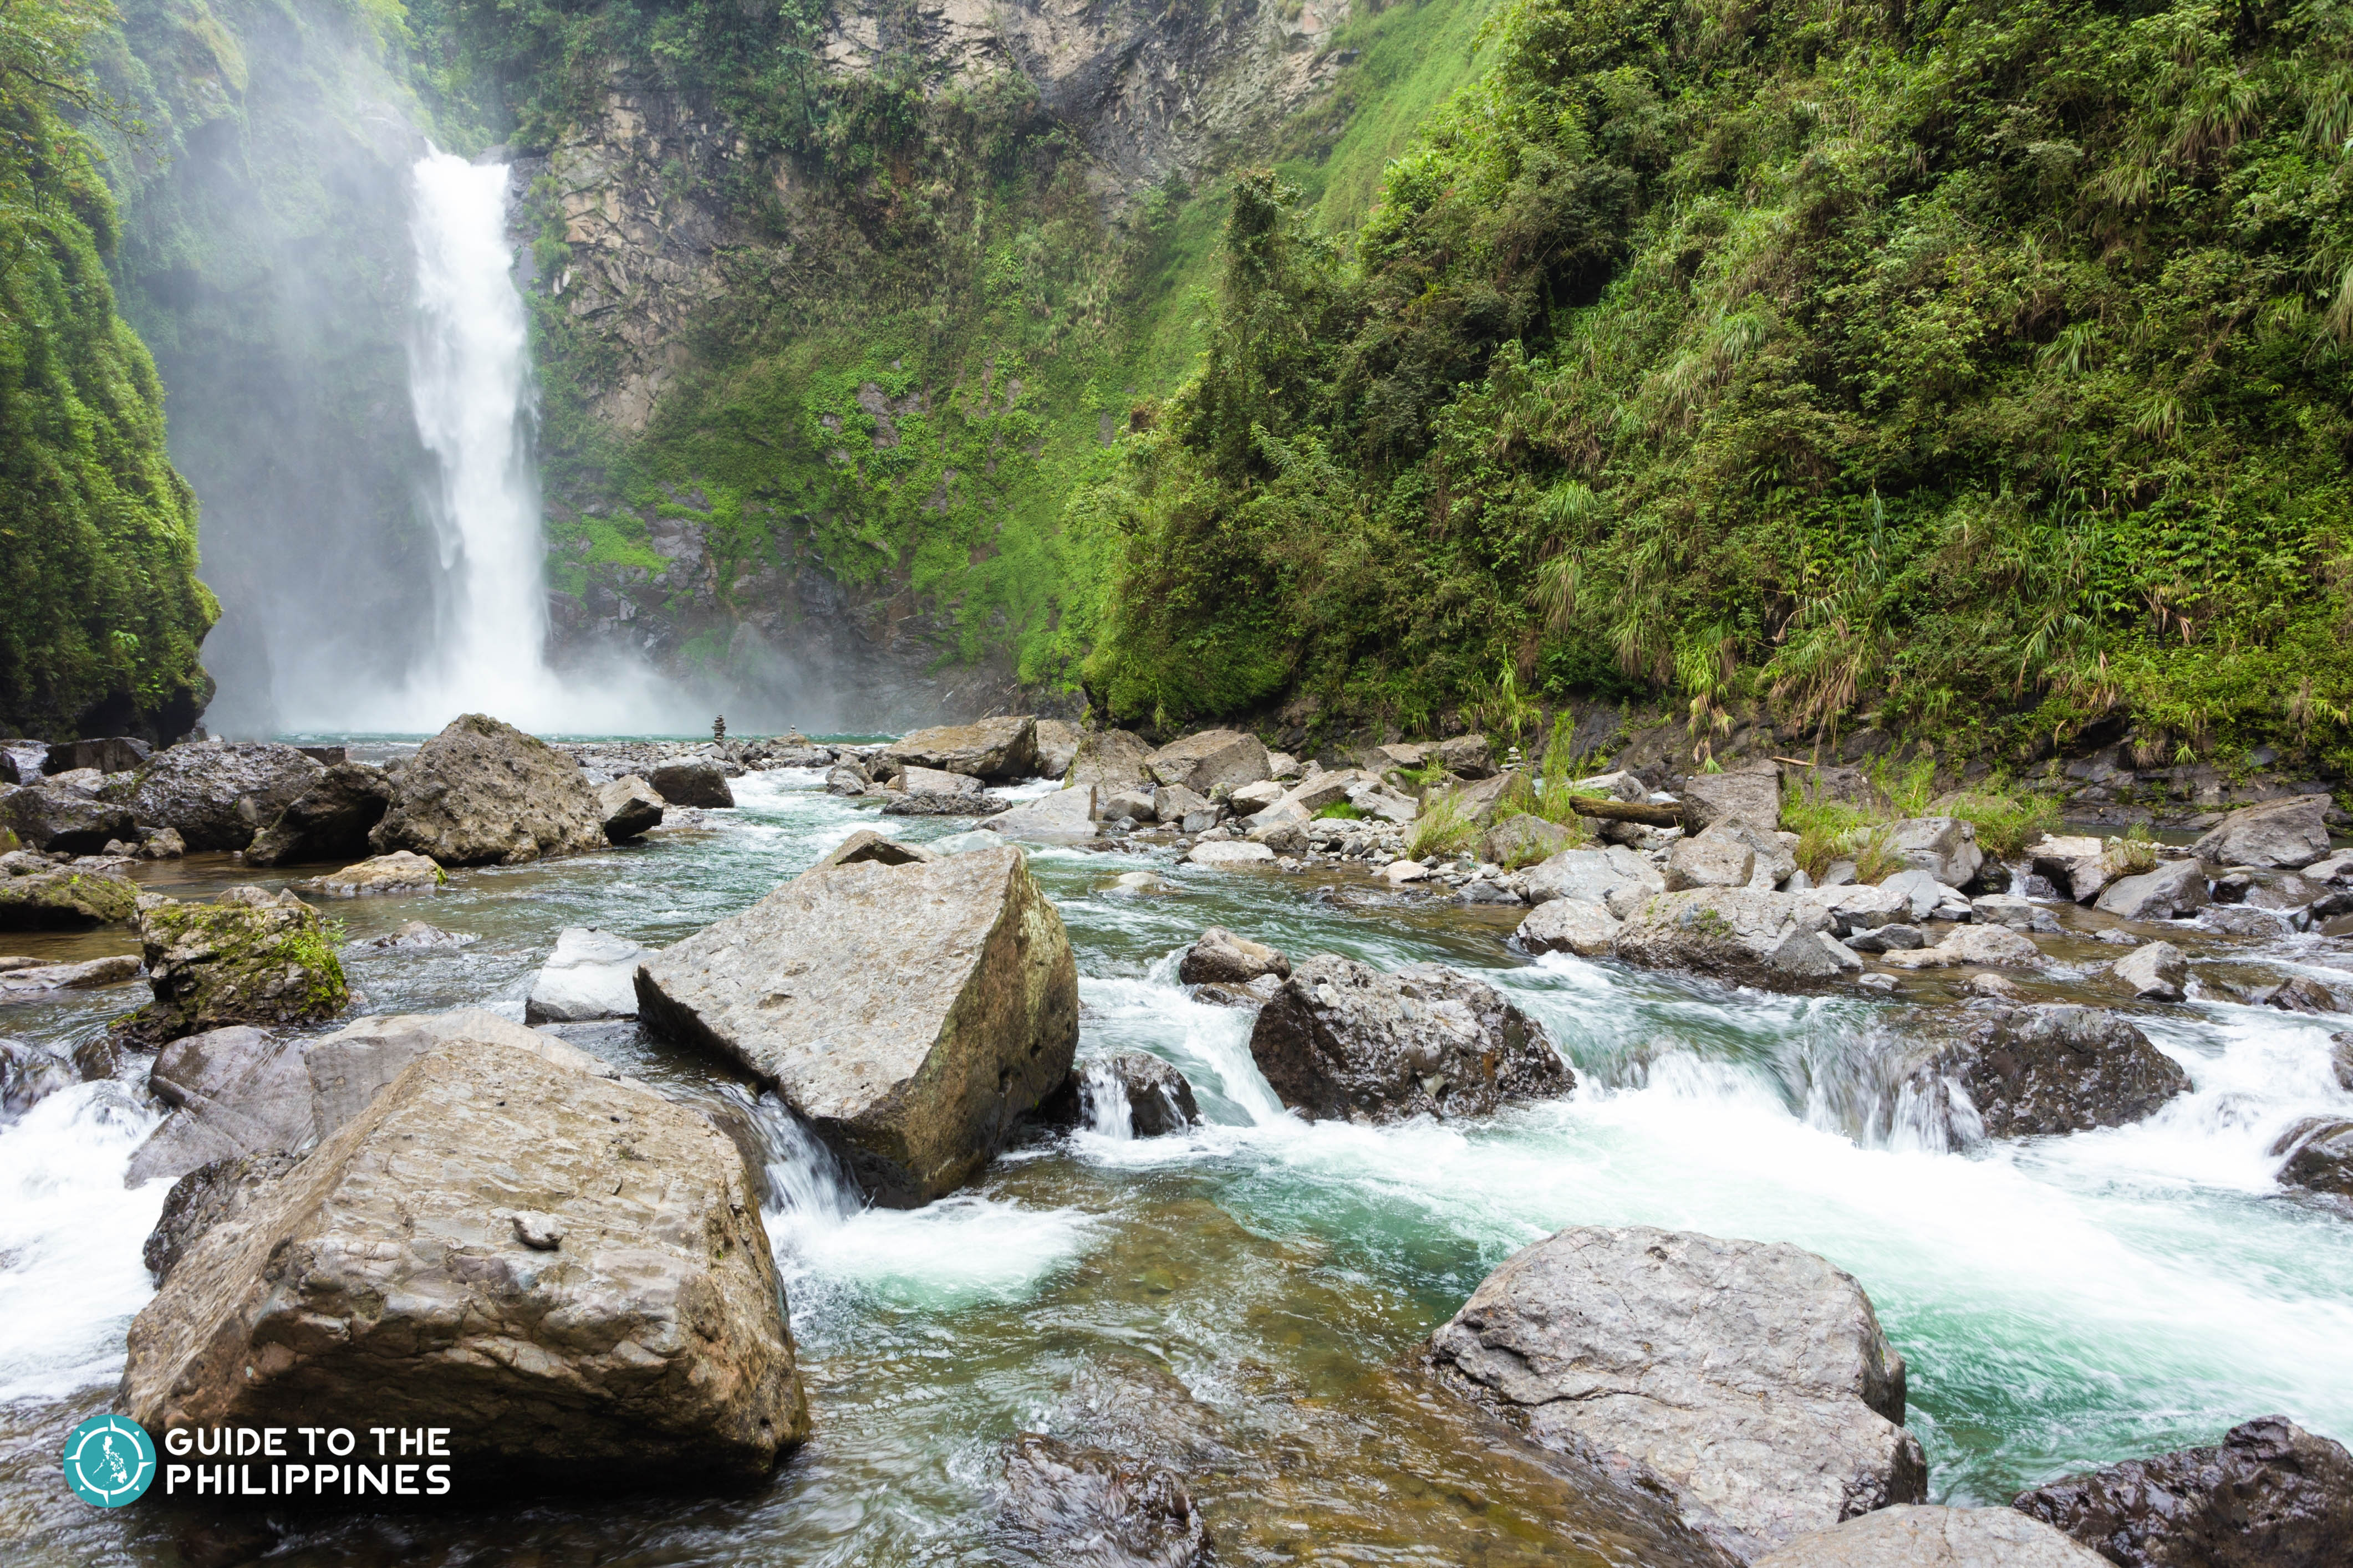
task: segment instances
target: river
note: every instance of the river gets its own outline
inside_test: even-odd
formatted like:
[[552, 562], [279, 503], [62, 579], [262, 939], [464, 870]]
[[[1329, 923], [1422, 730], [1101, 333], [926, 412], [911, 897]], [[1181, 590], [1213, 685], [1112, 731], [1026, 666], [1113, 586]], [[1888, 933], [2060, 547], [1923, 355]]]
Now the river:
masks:
[[[1349, 873], [1211, 870], [1171, 864], [1168, 851], [1032, 849], [1032, 867], [1067, 921], [1082, 975], [1082, 1055], [1138, 1047], [1174, 1062], [1195, 1085], [1207, 1123], [1189, 1137], [1040, 1136], [1000, 1159], [975, 1189], [915, 1212], [859, 1211], [807, 1157], [772, 1103], [769, 1214], [816, 1420], [816, 1438], [752, 1497], [577, 1500], [399, 1514], [286, 1517], [273, 1563], [916, 1564], [1005, 1562], [986, 1531], [991, 1488], [1011, 1434], [1037, 1428], [1159, 1455], [1187, 1469], [1227, 1562], [1502, 1564], [1636, 1561], [1607, 1516], [1551, 1474], [1472, 1441], [1411, 1371], [1410, 1352], [1510, 1252], [1563, 1225], [1637, 1222], [1803, 1245], [1858, 1278], [1910, 1366], [1911, 1413], [1939, 1500], [1992, 1504], [2052, 1476], [2196, 1442], [2272, 1410], [2343, 1441], [2353, 1432], [2353, 1222], [2276, 1188], [2269, 1143], [2300, 1115], [2353, 1110], [2327, 1068], [2329, 1021], [2204, 1000], [2139, 1019], [2196, 1087], [2141, 1126], [1947, 1153], [1915, 1129], [1873, 1073], [1926, 1015], [1913, 1001], [1732, 992], [1558, 955], [1527, 963], [1504, 946], [1516, 916], [1396, 894]], [[139, 1253], [168, 1184], [125, 1191], [121, 1173], [157, 1115], [121, 1081], [62, 1090], [0, 1128], [0, 1541], [13, 1564], [173, 1563], [188, 1518], [149, 1504], [101, 1514], [66, 1494], [56, 1457], [65, 1430], [110, 1401], [128, 1323], [153, 1292]], [[373, 1013], [487, 1005], [519, 1017], [529, 977], [565, 925], [596, 925], [659, 946], [744, 906], [876, 817], [872, 806], [826, 795], [815, 772], [783, 769], [734, 780], [739, 807], [631, 847], [543, 866], [462, 872], [441, 894], [339, 903], [349, 974]], [[1247, 1014], [1194, 1003], [1175, 981], [1175, 955], [1211, 923], [1303, 953], [1329, 950], [1387, 965], [1430, 958], [1481, 974], [1544, 1022], [1581, 1079], [1571, 1096], [1473, 1124], [1304, 1125], [1283, 1115], [1249, 1058]], [[565, 1037], [683, 1097], [752, 1099], [728, 1071], [619, 1026], [569, 1026]], [[76, 1044], [139, 997], [125, 988], [0, 1011], [0, 1034]], [[199, 898], [241, 881], [276, 888], [314, 868], [255, 875], [227, 856], [142, 867], [153, 890]], [[480, 939], [459, 950], [385, 951], [366, 942], [416, 918]], [[16, 937], [9, 950], [65, 959], [130, 948], [122, 932]], [[915, 817], [881, 825], [953, 850], [968, 824]], [[2281, 938], [2261, 954], [2293, 965], [2334, 963], [2318, 938]], [[1161, 868], [1176, 892], [1111, 891], [1120, 871]]]

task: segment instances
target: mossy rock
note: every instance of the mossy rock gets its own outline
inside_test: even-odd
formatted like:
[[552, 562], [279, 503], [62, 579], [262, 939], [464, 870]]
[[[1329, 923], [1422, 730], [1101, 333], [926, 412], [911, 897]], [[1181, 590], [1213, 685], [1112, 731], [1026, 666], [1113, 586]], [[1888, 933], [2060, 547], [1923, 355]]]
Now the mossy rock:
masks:
[[228, 889], [211, 905], [153, 900], [141, 913], [142, 950], [156, 1000], [117, 1027], [130, 1039], [150, 1044], [232, 1025], [282, 1026], [332, 1017], [347, 1005], [350, 992], [335, 950], [336, 934], [315, 910], [288, 891], [272, 894], [250, 886]]
[[10, 854], [0, 868], [0, 930], [74, 930], [109, 923], [127, 923], [136, 918], [138, 892], [134, 884], [121, 876], [56, 865], [30, 854]]

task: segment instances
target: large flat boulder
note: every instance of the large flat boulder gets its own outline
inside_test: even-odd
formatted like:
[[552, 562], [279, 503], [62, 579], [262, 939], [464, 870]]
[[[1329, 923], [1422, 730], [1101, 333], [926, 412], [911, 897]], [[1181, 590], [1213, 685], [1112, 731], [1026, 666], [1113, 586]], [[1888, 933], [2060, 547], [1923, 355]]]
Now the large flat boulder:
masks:
[[1606, 905], [1622, 920], [1652, 894], [1665, 890], [1664, 876], [1644, 855], [1625, 847], [1613, 845], [1599, 848], [1565, 850], [1547, 858], [1527, 873], [1525, 886], [1529, 902], [1540, 904], [1558, 899]]
[[2353, 1561], [2353, 1458], [2343, 1445], [2306, 1431], [2284, 1415], [2267, 1415], [2233, 1427], [2216, 1444], [2123, 1463], [2030, 1489], [2015, 1499], [2015, 1509], [2057, 1528], [2120, 1568], [2340, 1568]]
[[1928, 1475], [1920, 1445], [1905, 1428], [1905, 1362], [1884, 1336], [1863, 1288], [1820, 1258], [1794, 1247], [1630, 1226], [1570, 1228], [1524, 1249], [1490, 1275], [1429, 1345], [1432, 1367], [1450, 1388], [1517, 1426], [1537, 1443], [1574, 1453], [1593, 1453], [1669, 1490], [1692, 1525], [1742, 1561], [1877, 1507], [1923, 1500]]
[[146, 900], [140, 913], [141, 949], [155, 1000], [124, 1026], [130, 1038], [153, 1044], [241, 1023], [274, 1028], [322, 1020], [342, 1012], [350, 994], [338, 954], [315, 910], [291, 893], [242, 886], [227, 889], [212, 903], [185, 903], [159, 897]]
[[913, 731], [885, 749], [884, 757], [905, 766], [923, 767], [993, 782], [1008, 782], [1039, 775], [1035, 719], [1025, 715], [980, 720], [969, 724], [944, 726]]
[[134, 838], [133, 814], [127, 806], [54, 784], [38, 784], [11, 791], [0, 802], [0, 827], [12, 832], [26, 847], [47, 853], [93, 855], [103, 851], [109, 842]]
[[525, 1005], [524, 1020], [527, 1025], [634, 1017], [637, 1011], [635, 975], [638, 965], [652, 956], [654, 952], [633, 941], [593, 928], [568, 928], [561, 931], [549, 961], [535, 973]]
[[722, 809], [733, 808], [736, 803], [725, 771], [716, 763], [706, 760], [682, 760], [661, 764], [651, 770], [646, 781], [664, 803], [683, 807]]
[[320, 781], [326, 769], [294, 747], [269, 742], [195, 742], [178, 743], [153, 755], [140, 770], [127, 802], [140, 825], [174, 827], [192, 850], [241, 850]]
[[1099, 819], [1102, 813], [1095, 786], [1090, 784], [1065, 788], [1049, 795], [1019, 804], [980, 823], [981, 828], [1012, 838], [1049, 844], [1074, 844], [1090, 842], [1100, 836]]
[[120, 954], [79, 962], [53, 964], [19, 964], [0, 970], [0, 1000], [14, 1000], [48, 992], [99, 989], [129, 982], [138, 977], [142, 966], [136, 955]]
[[598, 798], [573, 756], [484, 714], [457, 718], [394, 773], [394, 802], [370, 835], [369, 845], [380, 854], [405, 849], [446, 866], [528, 863], [543, 858], [599, 848], [607, 844]]
[[365, 855], [370, 832], [388, 809], [392, 794], [390, 782], [380, 768], [346, 762], [332, 765], [252, 841], [245, 850], [248, 864], [264, 866], [351, 858]]
[[1149, 785], [1153, 781], [1148, 763], [1153, 749], [1140, 737], [1122, 729], [1085, 731], [1078, 741], [1071, 764], [1062, 776], [1067, 785], [1094, 784], [1107, 794], [1135, 785]]
[[1251, 1055], [1280, 1100], [1309, 1119], [1384, 1123], [1423, 1114], [1450, 1118], [1489, 1114], [1512, 1102], [1567, 1093], [1576, 1077], [1553, 1047], [1543, 1026], [1485, 984], [1441, 965], [1420, 963], [1389, 973], [1345, 957], [1323, 953], [1296, 963], [1259, 1014], [1250, 1039]]
[[1836, 955], [1827, 911], [1805, 896], [1749, 888], [1720, 888], [1662, 893], [1650, 898], [1626, 920], [1612, 947], [1615, 957], [1645, 967], [1677, 970], [1737, 982], [1771, 985], [1836, 978], [1850, 966]]
[[428, 857], [401, 850], [374, 857], [295, 884], [304, 891], [329, 898], [349, 898], [433, 892], [448, 881], [447, 874]]
[[1757, 1560], [1756, 1568], [2106, 1568], [2106, 1560], [2038, 1521], [2005, 1509], [1974, 1509], [1931, 1505], [1895, 1505], [1859, 1516], [1827, 1530], [1804, 1535]]
[[1769, 832], [1778, 827], [1781, 795], [1781, 768], [1778, 763], [1765, 763], [1714, 773], [1694, 773], [1686, 780], [1680, 795], [1687, 832], [1696, 835], [1725, 817], [1740, 817]]
[[767, 1080], [841, 1158], [855, 1180], [876, 1202], [905, 1207], [928, 1202], [967, 1182], [1070, 1071], [1078, 1036], [1076, 966], [1061, 919], [1031, 879], [1019, 849], [996, 845], [931, 861], [888, 866], [871, 859], [816, 868], [640, 965], [636, 980], [641, 1019], [656, 1031], [732, 1059]]
[[149, 1076], [150, 1089], [173, 1110], [132, 1155], [124, 1180], [132, 1187], [153, 1179], [179, 1177], [209, 1164], [249, 1156], [301, 1152], [316, 1142], [311, 1088], [299, 1036], [271, 1033], [251, 1026], [233, 1026], [180, 1038], [160, 1049]]
[[190, 1427], [315, 1425], [321, 1412], [364, 1411], [383, 1426], [448, 1427], [454, 1475], [568, 1488], [656, 1481], [734, 1486], [759, 1479], [809, 1430], [807, 1409], [757, 1198], [736, 1148], [708, 1121], [640, 1087], [588, 1076], [525, 1048], [493, 1041], [448, 1043], [420, 1058], [315, 1152], [188, 1246], [132, 1328], [118, 1407], [156, 1434]]
[[2208, 881], [2200, 862], [2194, 858], [2167, 862], [2149, 873], [2126, 877], [2112, 883], [2098, 895], [2094, 906], [2100, 910], [2127, 920], [2157, 921], [2184, 917], [2211, 902]]
[[1757, 869], [1755, 850], [1722, 828], [1743, 823], [1744, 819], [1726, 816], [1698, 836], [1680, 838], [1671, 847], [1665, 868], [1666, 891], [1675, 892], [1696, 889], [1745, 888], [1750, 884]]
[[2307, 866], [2329, 855], [2329, 837], [2325, 816], [2332, 800], [2323, 793], [2258, 804], [2234, 812], [2199, 839], [2193, 847], [2196, 858], [2208, 865], [2294, 869]]
[[1162, 784], [1181, 785], [1204, 797], [1271, 777], [1268, 750], [1253, 734], [1231, 730], [1211, 730], [1184, 736], [1154, 752], [1146, 764], [1154, 780]]
[[[1966, 1142], [1975, 1133], [1999, 1139], [2074, 1132], [2138, 1121], [2191, 1086], [2188, 1075], [2122, 1015], [2068, 1004], [1972, 1011], [1958, 1037], [1936, 1049], [1911, 1079], [1920, 1093], [1944, 1112], [1957, 1139]], [[1956, 1085], [1966, 1096], [1966, 1108], [1951, 1093]]]
[[2010, 967], [2033, 967], [2041, 962], [2042, 954], [2031, 938], [2018, 931], [2000, 925], [1969, 924], [1950, 927], [1938, 942], [1912, 951], [1885, 952], [1881, 962], [1894, 967], [1911, 969], [1949, 968], [1974, 965]]
[[28, 851], [18, 851], [0, 856], [0, 931], [73, 930], [110, 923], [128, 923], [136, 918], [139, 892], [136, 885], [117, 871], [58, 865]]

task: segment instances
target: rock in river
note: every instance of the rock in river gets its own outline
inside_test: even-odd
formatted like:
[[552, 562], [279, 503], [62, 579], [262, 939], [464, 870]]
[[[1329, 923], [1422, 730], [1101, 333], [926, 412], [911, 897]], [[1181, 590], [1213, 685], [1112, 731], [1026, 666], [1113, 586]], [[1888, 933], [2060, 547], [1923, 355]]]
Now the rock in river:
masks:
[[1622, 923], [1600, 904], [1557, 898], [1541, 904], [1523, 920], [1513, 939], [1523, 951], [1532, 953], [1567, 951], [1587, 958], [1610, 955]]
[[1899, 820], [1890, 828], [1890, 848], [1907, 868], [1925, 871], [1943, 886], [1964, 887], [1976, 878], [1985, 859], [1971, 822], [1950, 816], [1926, 816]]
[[1178, 963], [1178, 981], [1188, 985], [1212, 983], [1244, 984], [1266, 975], [1287, 979], [1293, 969], [1287, 957], [1277, 949], [1235, 934], [1222, 927], [1210, 927], [1187, 950]]
[[1079, 738], [1071, 767], [1063, 776], [1067, 785], [1095, 784], [1107, 795], [1134, 785], [1149, 785], [1152, 781], [1148, 762], [1153, 748], [1131, 731], [1114, 729], [1087, 731]]
[[2307, 1432], [2280, 1415], [2246, 1422], [2225, 1434], [2218, 1446], [2176, 1451], [2049, 1483], [2019, 1495], [2014, 1507], [2063, 1531], [2121, 1568], [2340, 1568], [2353, 1561], [2353, 1458], [2342, 1445]]
[[636, 942], [595, 929], [569, 927], [561, 932], [549, 961], [536, 973], [523, 1010], [525, 1024], [635, 1017], [638, 1009], [634, 980], [637, 966], [655, 954]]
[[2167, 920], [2187, 915], [2211, 902], [2207, 880], [2197, 858], [2170, 861], [2146, 874], [2123, 878], [2102, 890], [2094, 904], [2099, 910], [2129, 920]]
[[11, 830], [25, 845], [40, 851], [81, 855], [100, 853], [110, 842], [134, 838], [133, 815], [126, 806], [53, 785], [37, 785], [9, 791], [0, 802], [0, 829]]
[[970, 724], [938, 727], [913, 731], [887, 748], [882, 755], [903, 765], [926, 768], [992, 782], [1009, 782], [1039, 775], [1039, 766], [1034, 717], [1013, 716], [980, 720]]
[[1831, 951], [1838, 943], [1827, 934], [1831, 918], [1820, 903], [1801, 895], [1748, 888], [1721, 888], [1664, 893], [1651, 898], [1624, 922], [1612, 949], [1620, 959], [1648, 967], [1683, 970], [1736, 981], [1769, 984], [1837, 977], [1850, 966]]
[[1554, 1048], [1543, 1026], [1483, 983], [1440, 965], [1419, 963], [1389, 974], [1353, 960], [1324, 953], [1300, 962], [1260, 1013], [1250, 1038], [1251, 1055], [1282, 1103], [1310, 1119], [1386, 1123], [1425, 1113], [1449, 1118], [1488, 1114], [1513, 1101], [1565, 1094], [1576, 1084], [1574, 1075]]
[[311, 861], [347, 859], [365, 855], [370, 833], [390, 805], [391, 784], [380, 768], [347, 762], [331, 765], [311, 787], [289, 805], [246, 848], [247, 863], [264, 867]]
[[670, 948], [638, 969], [638, 1016], [656, 1031], [730, 1058], [776, 1085], [783, 1100], [815, 1128], [874, 1201], [906, 1207], [928, 1202], [967, 1182], [1070, 1071], [1078, 1035], [1077, 973], [1063, 923], [1013, 846], [989, 846], [933, 861], [891, 866], [870, 860], [816, 868], [744, 910]]
[[627, 774], [597, 788], [598, 808], [603, 817], [603, 829], [608, 841], [617, 845], [635, 839], [662, 822], [667, 804], [663, 796], [641, 777]]
[[340, 961], [315, 911], [292, 894], [247, 886], [227, 889], [209, 905], [155, 899], [140, 913], [142, 952], [155, 1002], [122, 1026], [132, 1040], [158, 1044], [182, 1036], [238, 1024], [277, 1026], [325, 1019], [343, 1010], [349, 994]]
[[396, 851], [371, 858], [298, 884], [303, 890], [333, 899], [434, 891], [448, 879], [432, 858], [407, 851]]
[[1094, 1568], [1195, 1568], [1216, 1562], [1203, 1519], [1183, 1480], [1167, 1468], [1036, 1434], [1017, 1436], [1007, 1462], [995, 1530], [1015, 1552], [1037, 1563]]
[[2114, 964], [2113, 974], [2139, 999], [2179, 1003], [2185, 998], [2189, 970], [2185, 954], [2171, 943], [2160, 941], [2142, 944]]
[[1890, 1504], [1922, 1501], [1927, 1479], [1921, 1446], [1905, 1427], [1905, 1361], [1884, 1337], [1862, 1287], [1821, 1258], [1794, 1247], [1630, 1226], [1570, 1228], [1522, 1250], [1488, 1277], [1429, 1344], [1432, 1366], [1445, 1384], [1552, 1447], [1590, 1453], [1672, 1491], [1691, 1525], [1744, 1561], [1798, 1536]]
[[1090, 842], [1099, 837], [1097, 791], [1092, 784], [1071, 787], [1018, 805], [982, 822], [982, 828], [1013, 838], [1052, 844], [1071, 844]]
[[[1215, 730], [1187, 735], [1154, 752], [1147, 763], [1153, 779], [1165, 785], [1181, 785], [1205, 797], [1271, 777], [1268, 750], [1252, 734], [1230, 730]], [[1162, 821], [1169, 820], [1167, 812], [1162, 812]]]
[[1652, 894], [1665, 890], [1662, 874], [1644, 855], [1625, 847], [1614, 845], [1599, 848], [1565, 850], [1551, 857], [1525, 874], [1526, 898], [1536, 905], [1556, 900], [1567, 900], [1604, 905], [1620, 920], [1630, 917]]
[[140, 770], [128, 802], [139, 824], [176, 828], [191, 850], [241, 850], [320, 782], [326, 769], [294, 747], [268, 742], [194, 742], [178, 743], [154, 754]]
[[[1914, 1078], [1919, 1091], [1948, 1106], [1957, 1135], [1967, 1139], [1971, 1110], [1984, 1135], [1994, 1139], [2066, 1133], [2138, 1121], [2191, 1086], [2187, 1074], [2123, 1016], [2078, 1005], [2050, 1005], [1972, 1012], [1963, 1036], [1936, 1051]], [[1957, 1083], [1965, 1092], [1969, 1111], [1950, 1102], [1948, 1085]]]
[[1181, 1132], [1200, 1122], [1200, 1114], [1191, 1085], [1178, 1070], [1160, 1058], [1141, 1051], [1125, 1051], [1077, 1062], [1064, 1085], [1039, 1108], [1040, 1120], [1054, 1125], [1079, 1125], [1098, 1132], [1143, 1138]]
[[187, 1248], [132, 1327], [117, 1407], [159, 1436], [174, 1428], [313, 1425], [329, 1412], [360, 1412], [382, 1426], [449, 1427], [455, 1473], [470, 1485], [501, 1479], [566, 1487], [666, 1479], [704, 1486], [754, 1482], [808, 1433], [808, 1420], [769, 1246], [741, 1155], [710, 1122], [640, 1087], [590, 1076], [503, 1041], [451, 1041], [417, 1059], [359, 1115]]
[[2106, 1568], [2105, 1560], [2047, 1525], [2006, 1508], [1978, 1509], [1928, 1505], [1895, 1505], [1860, 1516], [1827, 1530], [1805, 1535], [1757, 1560], [1755, 1568]]
[[129, 922], [137, 917], [138, 889], [120, 873], [57, 865], [27, 850], [0, 855], [0, 930], [75, 930], [104, 923]]
[[599, 848], [607, 844], [598, 798], [574, 757], [487, 715], [460, 716], [423, 746], [394, 776], [394, 803], [369, 837], [379, 855], [401, 848], [427, 857], [443, 866], [527, 863], [545, 857]]
[[2234, 812], [2197, 841], [2192, 851], [2199, 861], [2216, 866], [2299, 868], [2329, 855], [2329, 839], [2326, 814], [2332, 801], [2323, 793], [2258, 804]]
[[665, 804], [698, 808], [733, 808], [736, 803], [726, 774], [716, 763], [706, 761], [683, 761], [666, 763], [653, 769], [647, 781]]

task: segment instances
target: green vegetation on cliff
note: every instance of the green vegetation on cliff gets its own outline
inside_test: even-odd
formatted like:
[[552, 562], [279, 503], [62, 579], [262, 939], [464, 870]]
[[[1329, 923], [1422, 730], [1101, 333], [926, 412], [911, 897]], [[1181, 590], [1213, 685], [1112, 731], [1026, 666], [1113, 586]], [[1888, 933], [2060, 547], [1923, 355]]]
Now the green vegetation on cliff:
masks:
[[92, 0], [11, 0], [0, 8], [0, 548], [10, 600], [0, 624], [0, 723], [48, 735], [137, 731], [174, 736], [189, 727], [211, 689], [197, 650], [218, 609], [196, 576], [196, 500], [165, 456], [162, 388], [146, 351], [117, 314], [105, 264], [116, 243], [115, 209], [83, 136], [63, 116], [99, 108], [83, 67], [83, 43], [110, 18]]
[[1388, 170], [1382, 204], [1343, 251], [1271, 175], [1245, 181], [1235, 194], [1212, 348], [1110, 499], [1128, 542], [1088, 679], [1117, 714], [1176, 721], [1299, 696], [1415, 727], [1450, 706], [1491, 711], [1519, 695], [1672, 689], [1704, 739], [1731, 703], [1770, 700], [1790, 721], [1920, 728], [1982, 750], [2025, 753], [2128, 711], [2150, 762], [2284, 743], [2339, 770], [2353, 763], [2353, 670], [2344, 584], [2353, 386], [2353, 14], [2329, 4], [1671, 5], [1662, 0], [1518, 0], [1494, 20], [1492, 64]]

